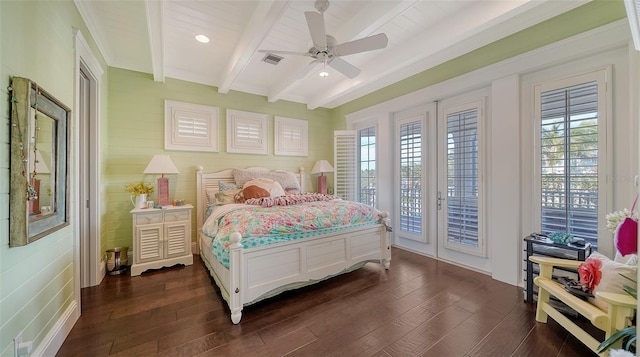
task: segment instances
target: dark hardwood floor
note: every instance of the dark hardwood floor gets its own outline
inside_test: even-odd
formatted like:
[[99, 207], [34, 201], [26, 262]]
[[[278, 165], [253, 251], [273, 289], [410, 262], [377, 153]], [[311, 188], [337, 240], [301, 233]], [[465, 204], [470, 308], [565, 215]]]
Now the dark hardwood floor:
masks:
[[594, 356], [589, 350], [550, 319], [548, 324], [538, 324], [534, 318], [534, 306], [523, 302], [522, 289], [493, 280], [488, 276], [398, 249], [393, 249], [391, 269], [386, 271], [378, 264], [370, 263], [361, 269], [306, 288], [286, 293], [244, 309], [241, 324], [231, 324], [228, 309], [199, 257], [195, 255], [194, 266], [164, 269], [145, 273], [138, 277], [120, 276], [107, 276], [101, 285], [82, 290], [82, 315], [59, 351], [58, 356], [368, 356]]

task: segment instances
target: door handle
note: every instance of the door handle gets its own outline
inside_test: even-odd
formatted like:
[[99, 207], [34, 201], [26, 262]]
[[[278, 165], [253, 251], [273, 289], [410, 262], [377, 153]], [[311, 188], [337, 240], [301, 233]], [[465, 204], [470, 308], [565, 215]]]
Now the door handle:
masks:
[[437, 198], [437, 210], [441, 210], [442, 208], [442, 201], [445, 201], [445, 198], [442, 198], [441, 191], [438, 191]]

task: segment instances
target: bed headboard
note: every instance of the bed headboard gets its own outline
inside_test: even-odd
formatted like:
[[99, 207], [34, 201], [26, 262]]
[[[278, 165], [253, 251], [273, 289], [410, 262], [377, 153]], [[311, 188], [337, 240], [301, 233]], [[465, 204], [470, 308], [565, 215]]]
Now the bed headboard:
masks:
[[[204, 223], [204, 219], [208, 201], [207, 190], [218, 191], [220, 181], [236, 184], [232, 173], [232, 169], [211, 173], [203, 173], [204, 168], [200, 164], [196, 169], [196, 201], [197, 229], [198, 241], [200, 235], [201, 229]], [[305, 192], [304, 181], [305, 183], [304, 177], [305, 171], [304, 167], [300, 167], [298, 173], [294, 173], [299, 184], [302, 192]], [[251, 167], [246, 169], [265, 171], [271, 171], [262, 167]], [[273, 171], [283, 171], [281, 170], [270, 170]]]

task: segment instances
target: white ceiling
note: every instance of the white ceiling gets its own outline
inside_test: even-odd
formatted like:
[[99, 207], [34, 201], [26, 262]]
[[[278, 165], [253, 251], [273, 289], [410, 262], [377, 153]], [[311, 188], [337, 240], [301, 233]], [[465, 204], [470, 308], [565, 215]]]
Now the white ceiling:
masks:
[[[260, 49], [306, 52], [312, 45], [304, 11], [315, 11], [313, 0], [276, 1], [222, 0], [74, 0], [101, 52], [109, 66], [150, 73], [156, 81], [163, 81], [168, 77], [215, 86], [221, 94], [234, 90], [266, 96], [270, 102], [287, 100], [304, 103], [311, 109], [320, 107], [333, 108], [579, 6], [589, 0], [333, 0], [324, 15], [326, 32], [342, 43], [382, 32], [390, 39], [385, 49], [346, 56], [342, 58], [362, 70], [355, 79], [349, 79], [327, 66], [329, 77], [320, 78], [321, 65], [301, 79], [297, 77], [313, 59], [302, 56], [287, 56], [277, 65], [265, 63]], [[206, 34], [211, 40], [207, 45], [194, 40], [196, 34]]]

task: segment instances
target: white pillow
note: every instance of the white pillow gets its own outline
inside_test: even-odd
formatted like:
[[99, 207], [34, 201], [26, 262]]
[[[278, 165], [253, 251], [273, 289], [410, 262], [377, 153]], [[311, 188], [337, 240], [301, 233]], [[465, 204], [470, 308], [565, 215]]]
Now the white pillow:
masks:
[[295, 189], [300, 190], [300, 186], [294, 173], [286, 171], [270, 171], [260, 170], [238, 169], [233, 169], [232, 174], [238, 187], [244, 187], [245, 183], [253, 179], [262, 178], [267, 178], [275, 181], [279, 183], [283, 189], [287, 190], [290, 189]]
[[[635, 280], [637, 268], [635, 265], [629, 265], [616, 262], [601, 254], [596, 252], [595, 252], [590, 255], [588, 259], [597, 259], [602, 262], [602, 266], [600, 270], [602, 274], [600, 282], [594, 289], [593, 294], [595, 297], [597, 292], [611, 292], [615, 293], [626, 294], [622, 288], [623, 284], [636, 288], [634, 283], [620, 275], [621, 274]], [[596, 297], [594, 298], [589, 298], [589, 301], [600, 308], [604, 311], [608, 311], [608, 304]]]
[[637, 265], [637, 254], [628, 254], [623, 256], [619, 251], [616, 251], [616, 254], [614, 258], [614, 261], [624, 264], [629, 265]]
[[215, 196], [218, 191], [218, 190], [211, 188], [207, 189], [206, 188], [206, 192], [208, 205], [212, 205], [216, 203], [216, 198]]

